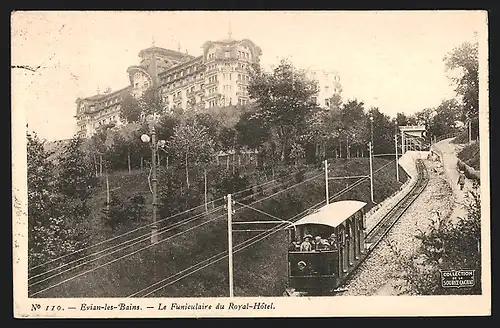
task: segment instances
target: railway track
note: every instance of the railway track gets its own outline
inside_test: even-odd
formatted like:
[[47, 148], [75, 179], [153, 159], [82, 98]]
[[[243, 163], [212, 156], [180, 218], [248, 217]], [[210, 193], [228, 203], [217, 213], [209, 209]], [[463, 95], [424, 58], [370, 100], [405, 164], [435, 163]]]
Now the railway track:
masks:
[[344, 278], [342, 283], [333, 294], [341, 294], [345, 285], [350, 281], [361, 264], [368, 258], [370, 254], [378, 245], [387, 234], [406, 211], [414, 202], [427, 186], [429, 179], [427, 168], [421, 159], [416, 159], [417, 176], [417, 180], [409, 192], [394, 205], [384, 216], [368, 233], [365, 239], [365, 243], [367, 246], [365, 253], [352, 271]]
[[368, 250], [370, 251], [374, 249], [399, 219], [413, 203], [423, 191], [427, 185], [429, 178], [427, 170], [422, 160], [418, 159], [416, 162], [416, 166], [418, 174], [417, 181], [407, 195], [397, 202], [391, 209], [370, 231], [367, 235], [365, 241], [369, 245]]

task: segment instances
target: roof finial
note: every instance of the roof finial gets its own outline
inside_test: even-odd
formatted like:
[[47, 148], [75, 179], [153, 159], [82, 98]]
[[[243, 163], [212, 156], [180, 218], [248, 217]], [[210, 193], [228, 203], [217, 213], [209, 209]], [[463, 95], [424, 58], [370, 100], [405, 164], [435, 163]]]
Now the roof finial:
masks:
[[228, 33], [228, 37], [230, 40], [232, 36], [231, 25], [231, 20], [229, 20]]
[[97, 93], [99, 96], [100, 92], [100, 88], [98, 85], [97, 89]]
[[152, 46], [155, 47], [155, 39], [153, 35], [152, 38]]
[[178, 42], [178, 47], [177, 45], [178, 51], [179, 53], [181, 50], [181, 45], [179, 41]]

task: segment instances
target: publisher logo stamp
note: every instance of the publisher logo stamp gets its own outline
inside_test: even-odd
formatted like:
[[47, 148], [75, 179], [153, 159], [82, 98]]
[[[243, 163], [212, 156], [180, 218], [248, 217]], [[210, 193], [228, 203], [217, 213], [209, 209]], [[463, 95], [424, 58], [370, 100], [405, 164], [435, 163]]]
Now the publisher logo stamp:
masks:
[[452, 270], [448, 271], [440, 271], [441, 275], [441, 284], [443, 288], [460, 288], [467, 287], [469, 288], [475, 286], [475, 270]]

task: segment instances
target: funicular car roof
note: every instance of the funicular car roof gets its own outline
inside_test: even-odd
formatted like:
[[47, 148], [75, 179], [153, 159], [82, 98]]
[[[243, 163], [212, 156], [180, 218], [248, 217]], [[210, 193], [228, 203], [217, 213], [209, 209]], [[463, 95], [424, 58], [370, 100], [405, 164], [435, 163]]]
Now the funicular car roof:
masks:
[[293, 224], [296, 226], [310, 224], [324, 225], [332, 227], [336, 227], [364, 207], [366, 204], [365, 202], [350, 200], [343, 200], [345, 201], [340, 201], [329, 204], [322, 207], [317, 211], [301, 219]]

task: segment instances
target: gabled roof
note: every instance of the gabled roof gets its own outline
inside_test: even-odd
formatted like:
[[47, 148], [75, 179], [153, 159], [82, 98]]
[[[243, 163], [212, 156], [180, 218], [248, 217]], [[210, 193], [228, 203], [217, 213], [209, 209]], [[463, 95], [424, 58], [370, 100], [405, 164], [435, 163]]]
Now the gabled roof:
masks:
[[321, 208], [316, 212], [309, 215], [301, 219], [295, 223], [295, 226], [309, 224], [315, 224], [324, 225], [332, 227], [336, 227], [346, 220], [348, 218], [358, 211], [362, 209], [367, 204], [360, 201], [346, 200], [344, 201], [340, 201], [326, 205]]

